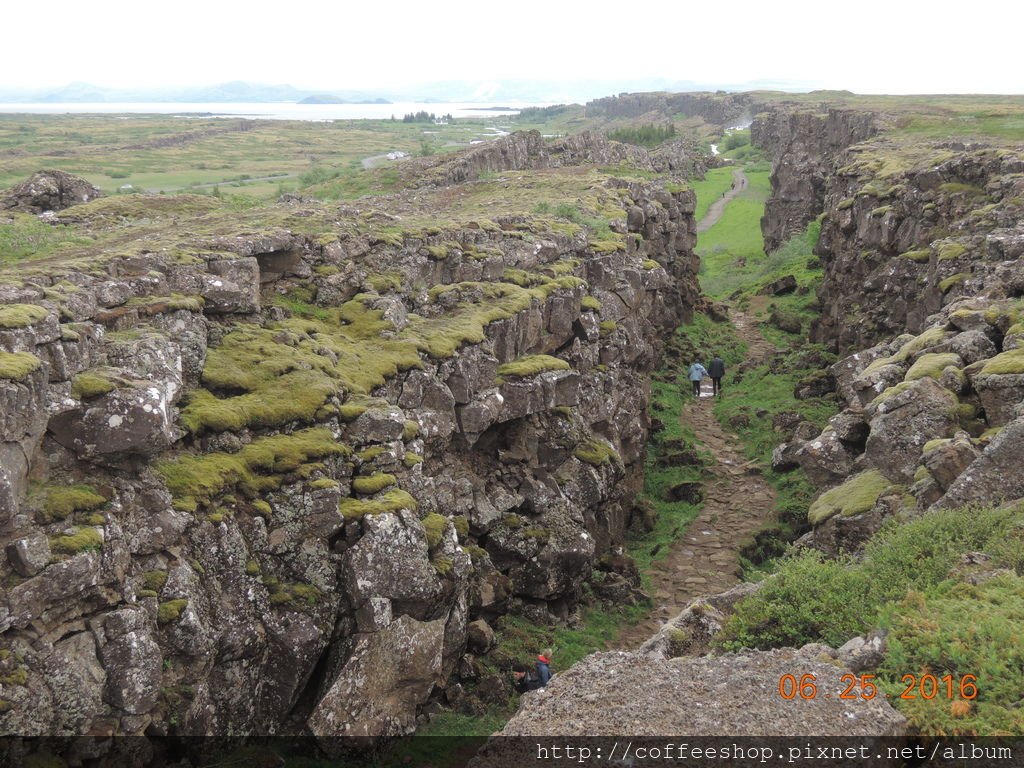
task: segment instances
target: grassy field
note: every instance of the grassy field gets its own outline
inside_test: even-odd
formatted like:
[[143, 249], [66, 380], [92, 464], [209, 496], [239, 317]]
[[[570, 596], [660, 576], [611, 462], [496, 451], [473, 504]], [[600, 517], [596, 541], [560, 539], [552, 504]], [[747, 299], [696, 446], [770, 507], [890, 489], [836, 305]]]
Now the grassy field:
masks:
[[707, 170], [704, 180], [691, 180], [690, 185], [697, 197], [697, 205], [694, 217], [698, 223], [703, 219], [711, 205], [731, 188], [734, 168], [729, 166]]
[[459, 119], [448, 126], [385, 120], [356, 120], [327, 123], [292, 121], [198, 118], [194, 119], [170, 116], [24, 115], [0, 115], [0, 187], [11, 186], [41, 168], [57, 168], [84, 177], [110, 194], [127, 185], [139, 191], [211, 190], [213, 185], [265, 199], [298, 187], [304, 174], [347, 174], [362, 167], [362, 160], [393, 151], [437, 154], [468, 146], [470, 141], [494, 135], [493, 130], [501, 120], [493, 118]]
[[[758, 270], [758, 264], [765, 259], [760, 224], [765, 202], [770, 191], [768, 167], [754, 164], [744, 169], [749, 182], [747, 189], [730, 202], [720, 220], [698, 238], [697, 251], [701, 258], [700, 276], [703, 292], [715, 298], [723, 298], [739, 288]], [[711, 199], [714, 189], [706, 189], [704, 199]], [[702, 204], [698, 190], [698, 207]]]

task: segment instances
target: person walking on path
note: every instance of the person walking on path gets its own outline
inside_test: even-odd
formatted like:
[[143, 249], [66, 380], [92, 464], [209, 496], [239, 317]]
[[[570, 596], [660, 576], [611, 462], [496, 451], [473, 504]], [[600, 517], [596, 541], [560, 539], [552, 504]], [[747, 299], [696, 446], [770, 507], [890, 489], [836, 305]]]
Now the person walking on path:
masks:
[[701, 384], [703, 377], [708, 375], [708, 371], [704, 367], [699, 361], [695, 361], [689, 368], [688, 374], [688, 378], [692, 383], [694, 396], [698, 398], [700, 397]]
[[721, 392], [721, 381], [725, 373], [725, 364], [721, 357], [716, 355], [710, 363], [708, 369], [708, 375], [712, 378], [714, 396], [720, 396]]

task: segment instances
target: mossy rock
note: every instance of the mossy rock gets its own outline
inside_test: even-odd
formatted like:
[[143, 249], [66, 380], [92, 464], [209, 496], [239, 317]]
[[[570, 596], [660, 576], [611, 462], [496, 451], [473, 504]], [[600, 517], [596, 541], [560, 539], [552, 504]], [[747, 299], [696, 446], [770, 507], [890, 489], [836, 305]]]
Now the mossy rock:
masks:
[[1024, 374], [1024, 348], [1019, 348], [1003, 352], [988, 360], [981, 370], [981, 374], [986, 375], [1007, 375]]
[[608, 444], [596, 439], [590, 439], [578, 446], [574, 452], [575, 457], [581, 461], [594, 466], [602, 466], [607, 465], [613, 462], [621, 462], [621, 459], [616, 451]]
[[905, 381], [913, 381], [924, 378], [939, 379], [947, 367], [959, 368], [962, 362], [958, 354], [952, 353], [925, 353], [910, 367], [905, 377]]
[[373, 475], [362, 477], [357, 477], [352, 480], [352, 487], [358, 493], [366, 495], [373, 495], [397, 483], [397, 479], [394, 475], [386, 473], [377, 473]]
[[260, 438], [245, 446], [236, 453], [221, 452], [198, 455], [187, 455], [157, 463], [156, 468], [174, 497], [176, 508], [194, 512], [199, 503], [205, 503], [236, 486], [251, 497], [280, 486], [283, 474], [294, 471], [312, 459], [351, 454], [349, 447], [338, 443], [330, 431], [322, 428], [311, 428], [293, 433]]
[[435, 549], [441, 542], [449, 521], [446, 517], [437, 513], [429, 513], [421, 522], [424, 528], [428, 545], [431, 550]]
[[652, 259], [647, 259], [642, 262], [643, 269], [648, 271], [656, 269], [661, 266], [658, 262]]
[[115, 371], [101, 368], [86, 370], [76, 375], [72, 381], [71, 393], [74, 398], [84, 401], [100, 397], [117, 389], [120, 382], [120, 377]]
[[157, 617], [160, 624], [166, 624], [177, 620], [187, 606], [189, 601], [183, 598], [167, 601], [159, 604]]
[[275, 606], [284, 607], [310, 607], [316, 604], [322, 593], [314, 585], [299, 583], [280, 583], [275, 580], [268, 583], [270, 594], [270, 603]]
[[317, 490], [326, 490], [341, 487], [337, 481], [330, 478], [318, 478], [310, 483], [310, 488]]
[[618, 329], [618, 324], [612, 320], [601, 321], [599, 328], [599, 333], [602, 338], [608, 337], [609, 336]]
[[964, 281], [971, 276], [969, 273], [957, 273], [939, 282], [939, 289], [943, 294], [947, 293], [950, 289]]
[[838, 487], [828, 490], [812, 503], [808, 512], [808, 521], [813, 527], [836, 515], [847, 517], [867, 512], [873, 507], [879, 497], [892, 486], [891, 482], [876, 470], [868, 470], [852, 477]]
[[262, 570], [259, 563], [254, 559], [250, 559], [246, 564], [245, 571], [247, 575], [252, 576], [257, 576], [261, 574]]
[[163, 588], [168, 578], [168, 572], [160, 570], [147, 571], [143, 575], [143, 580], [144, 588], [158, 594]]
[[581, 311], [590, 311], [599, 312], [601, 308], [601, 302], [595, 297], [588, 295], [581, 298]]
[[41, 367], [41, 361], [32, 354], [25, 352], [10, 353], [6, 352], [0, 352], [0, 380], [23, 381]]
[[251, 504], [254, 514], [268, 521], [272, 517], [273, 511], [271, 505], [264, 500], [254, 500]]
[[900, 254], [899, 258], [907, 259], [917, 263], [923, 263], [929, 261], [931, 254], [930, 249], [922, 249], [918, 250], [913, 250]]
[[89, 550], [96, 550], [102, 548], [104, 539], [101, 531], [93, 527], [84, 527], [76, 530], [72, 533], [50, 537], [49, 541], [51, 551], [58, 554], [74, 555]]
[[423, 462], [423, 457], [415, 453], [410, 452], [406, 452], [403, 459], [403, 464], [410, 469]]
[[409, 493], [400, 489], [394, 488], [368, 499], [346, 498], [342, 499], [339, 504], [339, 510], [346, 519], [359, 519], [366, 515], [392, 513], [403, 509], [413, 511], [418, 510], [418, 503]]
[[967, 252], [967, 248], [962, 243], [944, 243], [938, 246], [937, 255], [939, 261], [946, 261], [958, 258], [962, 256]]
[[414, 420], [406, 420], [404, 424], [403, 433], [402, 437], [404, 442], [408, 442], [414, 439], [418, 436], [420, 430], [420, 426], [418, 422]]
[[81, 484], [69, 486], [45, 486], [42, 492], [43, 498], [39, 517], [44, 524], [66, 519], [77, 512], [89, 512], [98, 509], [106, 504], [108, 499], [99, 493], [92, 486]]
[[522, 357], [499, 366], [497, 370], [498, 376], [504, 378], [533, 376], [548, 371], [570, 370], [571, 366], [567, 361], [550, 355], [542, 354], [536, 354]]
[[7, 304], [0, 306], [0, 329], [19, 329], [29, 327], [45, 319], [49, 313], [47, 309], [38, 305], [24, 304]]

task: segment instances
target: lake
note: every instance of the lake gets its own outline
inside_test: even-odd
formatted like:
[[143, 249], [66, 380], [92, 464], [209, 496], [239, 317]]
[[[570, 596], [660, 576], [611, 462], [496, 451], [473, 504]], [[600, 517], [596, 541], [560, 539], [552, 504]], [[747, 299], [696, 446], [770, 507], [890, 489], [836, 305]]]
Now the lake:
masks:
[[[402, 118], [405, 114], [425, 111], [439, 116], [449, 114], [456, 118], [483, 118], [516, 114], [523, 107], [532, 106], [543, 107], [549, 104], [506, 102], [494, 105], [486, 103], [422, 103], [408, 102], [388, 104], [301, 104], [289, 102], [277, 103], [134, 103], [0, 103], [0, 113], [63, 114], [136, 114], [182, 115], [190, 117], [211, 117], [317, 121]], [[488, 109], [496, 105], [503, 109]]]

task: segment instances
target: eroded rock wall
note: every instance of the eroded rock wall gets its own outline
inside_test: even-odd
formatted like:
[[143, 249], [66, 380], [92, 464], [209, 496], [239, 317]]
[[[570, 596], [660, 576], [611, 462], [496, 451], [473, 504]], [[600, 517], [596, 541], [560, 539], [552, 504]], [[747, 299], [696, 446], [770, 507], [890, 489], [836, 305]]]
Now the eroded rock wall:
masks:
[[[542, 622], [571, 612], [597, 558], [628, 529], [647, 433], [648, 373], [657, 361], [660, 338], [697, 299], [693, 193], [612, 179], [606, 192], [622, 204], [623, 248], [596, 248], [584, 233], [536, 232], [521, 220], [395, 234], [397, 217], [285, 204], [295, 222], [319, 216], [339, 227], [315, 236], [270, 226], [201, 238], [179, 221], [175, 247], [142, 249], [81, 268], [82, 261], [0, 285], [0, 522], [5, 550], [0, 618], [0, 732], [28, 734], [240, 734], [308, 730], [319, 737], [362, 736], [370, 743], [413, 730], [418, 708], [459, 681], [470, 621], [514, 611]], [[64, 222], [97, 221], [134, 202], [108, 201], [106, 207], [66, 210]]]

